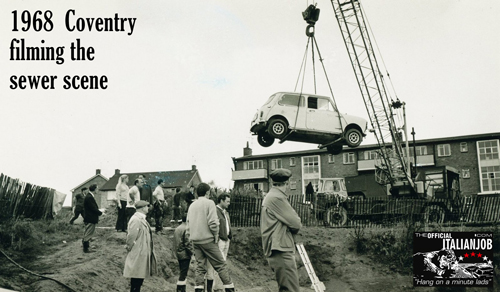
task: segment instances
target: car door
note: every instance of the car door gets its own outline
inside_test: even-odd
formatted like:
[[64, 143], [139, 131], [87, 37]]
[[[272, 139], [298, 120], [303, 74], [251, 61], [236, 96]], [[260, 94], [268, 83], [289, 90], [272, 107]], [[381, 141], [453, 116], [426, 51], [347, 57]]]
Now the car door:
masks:
[[312, 96], [307, 96], [307, 108], [306, 110], [307, 114], [306, 125], [308, 130], [318, 132], [323, 132], [335, 134], [338, 134], [342, 132], [342, 128], [340, 127], [339, 114], [334, 108], [329, 98], [324, 97]]
[[306, 111], [304, 99], [304, 96], [300, 96], [299, 94], [288, 93], [284, 93], [278, 102], [280, 107], [279, 114], [285, 117], [287, 120], [291, 129], [306, 129]]

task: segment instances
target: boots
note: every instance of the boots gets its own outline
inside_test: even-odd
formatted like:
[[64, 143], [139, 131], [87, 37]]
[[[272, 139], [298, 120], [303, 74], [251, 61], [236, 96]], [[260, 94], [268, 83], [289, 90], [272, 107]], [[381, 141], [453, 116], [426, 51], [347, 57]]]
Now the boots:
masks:
[[89, 241], [83, 241], [83, 249], [84, 253], [91, 253], [95, 251], [89, 249], [90, 246]]
[[204, 288], [195, 288], [195, 292], [204, 292]]
[[177, 285], [177, 287], [176, 292], [186, 292], [186, 286], [184, 285]]
[[207, 280], [206, 292], [212, 292], [212, 288], [213, 286], [214, 280], [211, 280], [207, 279], [206, 282]]
[[225, 292], [234, 292], [235, 290], [235, 288], [233, 287], [231, 288], [225, 288]]

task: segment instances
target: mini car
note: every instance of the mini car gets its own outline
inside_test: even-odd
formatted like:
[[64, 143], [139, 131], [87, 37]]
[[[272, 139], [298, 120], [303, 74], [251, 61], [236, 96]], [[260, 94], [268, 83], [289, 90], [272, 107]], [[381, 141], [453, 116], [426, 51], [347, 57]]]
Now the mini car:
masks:
[[333, 154], [339, 154], [342, 150], [342, 146], [356, 147], [360, 145], [364, 137], [369, 123], [363, 118], [344, 114], [340, 114], [329, 97], [310, 94], [286, 92], [279, 92], [270, 96], [266, 103], [260, 108], [253, 118], [250, 131], [257, 136], [258, 142], [262, 147], [269, 147], [274, 143], [275, 139], [280, 139], [282, 143], [287, 140], [291, 141], [320, 144], [321, 149], [326, 147], [329, 152]]

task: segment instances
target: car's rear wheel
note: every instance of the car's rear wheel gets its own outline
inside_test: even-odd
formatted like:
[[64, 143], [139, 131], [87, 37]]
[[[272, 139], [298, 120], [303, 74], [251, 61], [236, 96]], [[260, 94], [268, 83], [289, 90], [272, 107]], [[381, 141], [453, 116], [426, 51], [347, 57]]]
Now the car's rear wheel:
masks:
[[329, 145], [328, 147], [327, 145], [327, 150], [330, 154], [335, 155], [337, 155], [341, 153], [343, 149], [342, 145]]
[[263, 147], [268, 147], [272, 145], [274, 143], [275, 139], [275, 138], [271, 136], [266, 132], [262, 131], [258, 133], [258, 137], [257, 138], [259, 145], [261, 145]]
[[287, 135], [288, 131], [288, 126], [286, 122], [282, 119], [277, 118], [270, 121], [268, 128], [268, 132], [271, 136], [275, 138], [280, 139], [284, 138]]
[[363, 135], [362, 134], [359, 130], [354, 128], [351, 128], [346, 131], [345, 136], [346, 144], [350, 147], [358, 147], [361, 143], [363, 139]]

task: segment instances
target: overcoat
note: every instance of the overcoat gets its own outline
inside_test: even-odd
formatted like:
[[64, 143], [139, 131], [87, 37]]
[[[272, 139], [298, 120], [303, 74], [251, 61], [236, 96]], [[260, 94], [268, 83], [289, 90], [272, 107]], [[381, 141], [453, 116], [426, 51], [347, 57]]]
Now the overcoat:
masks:
[[140, 212], [136, 212], [131, 218], [128, 224], [128, 231], [126, 245], [128, 252], [125, 262], [123, 276], [127, 278], [145, 278], [152, 275], [156, 272], [156, 261], [153, 244], [151, 228], [146, 220], [146, 216]]

